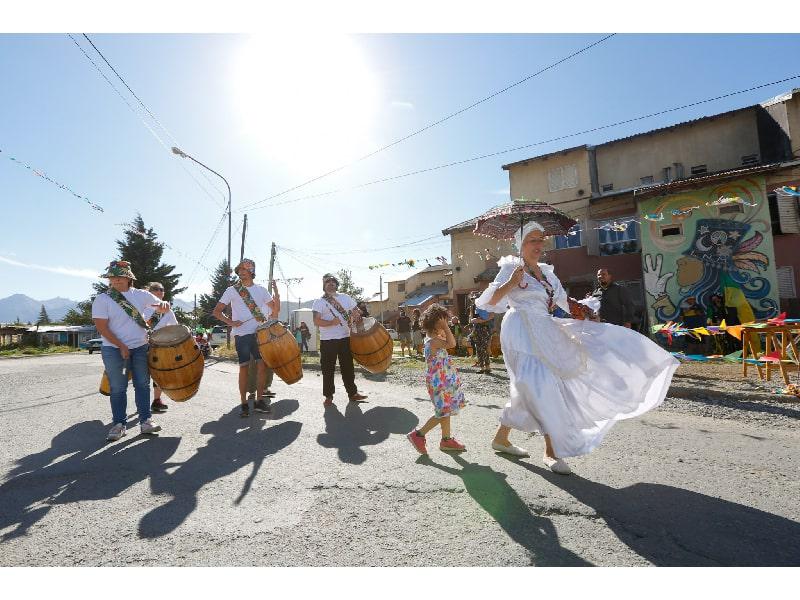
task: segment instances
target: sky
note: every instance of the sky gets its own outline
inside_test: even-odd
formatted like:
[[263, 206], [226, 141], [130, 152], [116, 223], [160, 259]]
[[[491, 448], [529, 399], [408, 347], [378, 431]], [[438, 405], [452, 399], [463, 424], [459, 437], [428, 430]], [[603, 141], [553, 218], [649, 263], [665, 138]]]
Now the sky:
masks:
[[[257, 281], [266, 282], [271, 242], [277, 245], [276, 279], [303, 278], [289, 287], [288, 301], [309, 300], [321, 294], [321, 274], [346, 267], [367, 296], [379, 292], [379, 281], [403, 279], [417, 271], [406, 266], [369, 269], [370, 265], [414, 259], [422, 268], [440, 256], [450, 259], [450, 241], [440, 231], [510, 199], [508, 177], [501, 165], [580, 144], [595, 144], [659, 127], [758, 103], [800, 86], [800, 78], [665, 115], [544, 144], [537, 142], [798, 75], [799, 34], [618, 34], [571, 59], [437, 125], [366, 158], [359, 159], [503, 89], [602, 38], [608, 34], [352, 34], [291, 31], [285, 34], [89, 34], [90, 39], [146, 107], [146, 111], [81, 34], [0, 34], [0, 206], [3, 226], [0, 238], [0, 299], [18, 292], [39, 300], [60, 297], [85, 300], [107, 263], [116, 257], [116, 241], [138, 213], [166, 245], [164, 261], [177, 267], [186, 300], [210, 290], [209, 276], [228, 252], [225, 183], [215, 175], [169, 151], [175, 145], [225, 177], [232, 188], [232, 256], [238, 262], [244, 213], [249, 220], [244, 254], [257, 262]], [[365, 183], [529, 144], [525, 149], [372, 185]], [[301, 185], [334, 169], [335, 173]]]

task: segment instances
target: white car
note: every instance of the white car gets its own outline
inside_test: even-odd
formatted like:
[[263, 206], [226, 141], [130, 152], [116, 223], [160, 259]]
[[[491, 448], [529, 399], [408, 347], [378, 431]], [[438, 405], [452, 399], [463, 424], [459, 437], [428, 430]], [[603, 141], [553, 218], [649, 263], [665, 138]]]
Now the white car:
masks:
[[392, 340], [396, 340], [398, 339], [398, 335], [396, 330], [391, 328], [387, 328], [387, 332], [388, 332]]
[[225, 344], [227, 339], [227, 328], [224, 326], [213, 326], [210, 334], [209, 335], [208, 343], [212, 348], [216, 348], [220, 346]]

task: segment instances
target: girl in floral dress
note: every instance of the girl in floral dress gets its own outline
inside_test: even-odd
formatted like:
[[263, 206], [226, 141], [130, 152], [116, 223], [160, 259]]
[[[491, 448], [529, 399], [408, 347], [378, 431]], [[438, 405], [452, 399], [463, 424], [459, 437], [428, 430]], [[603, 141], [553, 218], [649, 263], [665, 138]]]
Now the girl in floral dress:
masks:
[[437, 304], [433, 304], [422, 314], [422, 326], [427, 334], [424, 345], [424, 353], [427, 364], [426, 384], [434, 407], [434, 415], [420, 428], [408, 434], [407, 438], [420, 454], [427, 454], [425, 435], [439, 424], [441, 428], [442, 436], [439, 448], [443, 451], [465, 451], [466, 447], [451, 436], [450, 425], [450, 417], [458, 413], [465, 403], [459, 374], [446, 350], [455, 346], [455, 339], [448, 325], [448, 310]]

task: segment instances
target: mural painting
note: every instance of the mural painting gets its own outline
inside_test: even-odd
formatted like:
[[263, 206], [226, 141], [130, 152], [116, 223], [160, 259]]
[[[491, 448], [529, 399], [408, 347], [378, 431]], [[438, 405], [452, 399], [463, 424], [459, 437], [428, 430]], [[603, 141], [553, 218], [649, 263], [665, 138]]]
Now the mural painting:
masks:
[[717, 294], [724, 296], [727, 307], [736, 307], [741, 322], [775, 316], [778, 312], [778, 296], [770, 215], [763, 177], [756, 177], [643, 201], [639, 206], [641, 215], [643, 273], [650, 323], [680, 321], [681, 309], [691, 296], [706, 310], [711, 304], [711, 296]]

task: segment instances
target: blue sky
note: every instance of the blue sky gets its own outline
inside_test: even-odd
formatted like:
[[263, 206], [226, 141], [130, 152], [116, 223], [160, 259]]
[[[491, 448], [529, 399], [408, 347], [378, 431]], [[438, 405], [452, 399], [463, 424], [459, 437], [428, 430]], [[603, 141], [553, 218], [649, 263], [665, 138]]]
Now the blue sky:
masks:
[[[166, 146], [177, 145], [227, 177], [233, 191], [233, 257], [238, 258], [242, 209], [401, 137], [498, 90], [603, 37], [599, 34], [565, 35], [477, 34], [378, 34], [328, 37], [295, 33], [283, 40], [247, 35], [95, 34], [92, 40], [170, 134], [156, 125], [80, 34], [72, 34], [137, 112], [132, 111], [65, 34], [0, 34], [0, 202], [4, 225], [0, 245], [0, 298], [20, 292], [40, 300], [57, 296], [80, 300], [89, 296], [93, 279], [115, 255], [115, 242], [138, 211], [169, 247], [164, 254], [191, 287], [183, 298], [208, 290], [208, 274], [227, 254], [227, 226], [221, 229], [195, 270], [223, 214], [224, 184], [166, 150], [141, 120], [156, 131]], [[620, 35], [444, 123], [328, 177], [277, 198], [272, 203], [355, 186], [377, 179], [555, 137], [798, 74], [799, 35]], [[291, 302], [319, 295], [321, 273], [346, 266], [368, 294], [378, 291], [379, 271], [366, 268], [371, 264], [449, 256], [449, 239], [441, 237], [396, 249], [380, 249], [421, 240], [509, 199], [507, 174], [500, 165], [566, 147], [602, 141], [756, 103], [800, 85], [797, 80], [644, 121], [390, 182], [270, 207], [264, 203], [247, 209], [249, 225], [246, 255], [257, 259], [260, 280], [266, 279], [270, 242], [278, 243], [281, 270], [286, 277], [304, 277], [289, 293]], [[102, 213], [8, 158], [15, 157], [103, 207]], [[407, 268], [384, 269], [384, 279], [400, 279], [414, 272]]]

